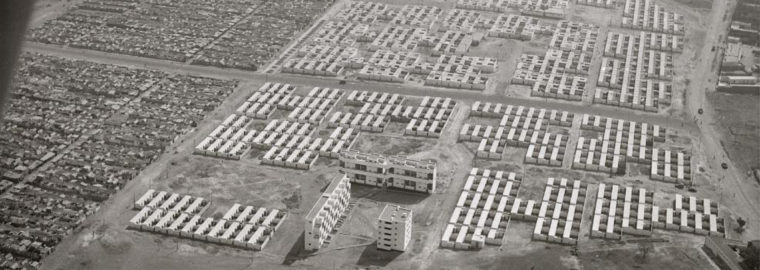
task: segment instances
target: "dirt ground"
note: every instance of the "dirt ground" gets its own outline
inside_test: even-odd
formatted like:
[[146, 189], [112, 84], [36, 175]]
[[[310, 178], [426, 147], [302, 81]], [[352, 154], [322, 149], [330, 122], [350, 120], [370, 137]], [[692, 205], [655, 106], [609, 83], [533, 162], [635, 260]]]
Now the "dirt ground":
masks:
[[584, 269], [685, 269], [714, 269], [702, 251], [696, 248], [656, 247], [646, 256], [642, 256], [645, 252], [638, 247], [630, 247], [629, 249], [615, 250], [606, 250], [584, 253], [578, 258]]
[[743, 171], [760, 168], [760, 137], [760, 96], [754, 95], [743, 95], [714, 92], [709, 95], [708, 99], [714, 107], [717, 115], [715, 116], [720, 124], [720, 130], [722, 137], [722, 146], [727, 150], [730, 155], [730, 159], [740, 165]]
[[352, 149], [365, 152], [370, 151], [387, 155], [404, 155], [418, 152], [423, 149], [427, 149], [433, 145], [435, 141], [415, 138], [406, 138], [399, 136], [380, 135], [362, 134], [352, 148]]

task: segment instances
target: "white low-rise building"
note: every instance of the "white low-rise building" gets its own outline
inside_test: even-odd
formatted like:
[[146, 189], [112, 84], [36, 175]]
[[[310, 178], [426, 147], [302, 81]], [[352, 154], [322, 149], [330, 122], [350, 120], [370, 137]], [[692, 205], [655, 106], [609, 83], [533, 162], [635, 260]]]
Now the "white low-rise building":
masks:
[[685, 31], [683, 15], [672, 11], [671, 8], [667, 8], [658, 4], [651, 0], [626, 0], [623, 13], [622, 27], [642, 30], [647, 31], [675, 34], [683, 35]]

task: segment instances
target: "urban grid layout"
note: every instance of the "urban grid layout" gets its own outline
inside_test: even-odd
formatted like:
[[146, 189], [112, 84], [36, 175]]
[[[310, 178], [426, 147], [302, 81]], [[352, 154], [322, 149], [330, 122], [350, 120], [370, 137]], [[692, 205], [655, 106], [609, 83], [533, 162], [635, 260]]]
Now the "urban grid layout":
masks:
[[731, 269], [760, 270], [760, 0], [158, 0], [37, 0], [24, 36], [0, 124], [0, 269]]

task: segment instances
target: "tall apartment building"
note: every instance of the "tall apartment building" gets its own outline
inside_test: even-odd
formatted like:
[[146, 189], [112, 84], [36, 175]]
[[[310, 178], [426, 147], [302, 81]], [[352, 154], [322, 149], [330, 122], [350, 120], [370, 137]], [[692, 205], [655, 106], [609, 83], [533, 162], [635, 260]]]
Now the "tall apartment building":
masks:
[[319, 249], [349, 204], [351, 184], [348, 177], [345, 175], [334, 178], [330, 184], [306, 216], [305, 221], [304, 242], [305, 250], [315, 250]]
[[398, 206], [398, 205], [387, 204], [378, 218], [377, 249], [386, 250], [390, 250], [405, 251], [411, 239], [413, 216], [412, 210]]
[[383, 187], [391, 187], [421, 192], [431, 193], [435, 192], [437, 168], [436, 161], [430, 161], [414, 160], [399, 156], [390, 156], [347, 150], [341, 152], [339, 159], [340, 161], [341, 172], [345, 173], [351, 182], [361, 184]]

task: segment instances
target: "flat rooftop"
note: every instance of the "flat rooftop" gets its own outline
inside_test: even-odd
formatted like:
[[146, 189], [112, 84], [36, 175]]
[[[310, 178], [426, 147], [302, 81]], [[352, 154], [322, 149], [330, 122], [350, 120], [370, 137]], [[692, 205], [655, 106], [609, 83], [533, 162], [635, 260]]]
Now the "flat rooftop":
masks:
[[341, 183], [345, 181], [347, 182], [347, 178], [345, 174], [343, 174], [334, 178], [329, 185], [326, 190], [322, 193], [320, 197], [317, 201], [312, 207], [304, 219], [308, 220], [313, 220], [317, 215], [323, 208], [326, 203]]
[[379, 217], [380, 220], [389, 221], [404, 221], [408, 220], [412, 218], [412, 212], [410, 209], [404, 208], [400, 206], [392, 204], [387, 204], [384, 208]]

